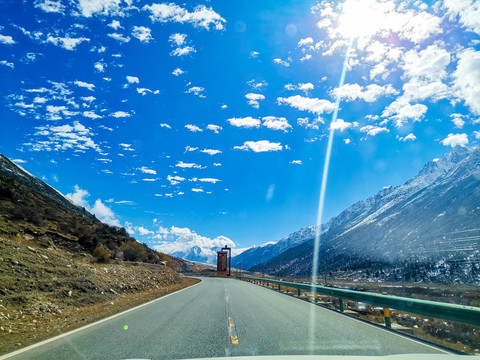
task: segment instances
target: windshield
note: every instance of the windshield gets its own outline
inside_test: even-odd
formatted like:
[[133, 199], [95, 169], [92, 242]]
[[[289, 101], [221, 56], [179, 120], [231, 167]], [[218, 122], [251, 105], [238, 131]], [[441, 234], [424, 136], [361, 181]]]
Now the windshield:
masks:
[[0, 0], [0, 107], [0, 353], [17, 358], [128, 358], [173, 359], [273, 355], [363, 355], [480, 353], [480, 7], [476, 0], [399, 1], [379, 0], [305, 1], [214, 1], [172, 2], [129, 0]]

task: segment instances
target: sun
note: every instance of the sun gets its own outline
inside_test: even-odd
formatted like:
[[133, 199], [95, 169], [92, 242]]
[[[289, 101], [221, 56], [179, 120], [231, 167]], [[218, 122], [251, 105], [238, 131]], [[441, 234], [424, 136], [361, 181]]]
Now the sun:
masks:
[[348, 38], [367, 37], [372, 36], [382, 28], [382, 24], [385, 20], [385, 13], [382, 4], [374, 0], [347, 0], [343, 5], [341, 14], [339, 17], [339, 25], [338, 30], [342, 36]]

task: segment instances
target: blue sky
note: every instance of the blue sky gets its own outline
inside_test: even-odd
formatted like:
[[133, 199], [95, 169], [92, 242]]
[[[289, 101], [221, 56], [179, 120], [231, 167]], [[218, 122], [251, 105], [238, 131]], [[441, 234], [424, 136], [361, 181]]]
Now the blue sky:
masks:
[[[0, 57], [1, 89], [0, 152], [111, 224], [125, 227], [139, 240], [169, 253], [199, 246], [206, 257], [211, 257], [218, 245], [229, 244], [239, 249], [278, 239], [302, 227], [315, 224], [322, 172], [330, 127], [335, 129], [324, 214], [325, 221], [351, 205], [390, 185], [399, 185], [417, 173], [426, 162], [439, 157], [454, 146], [478, 145], [480, 136], [480, 11], [477, 2], [452, 0], [403, 2], [365, 0], [329, 1], [212, 1], [183, 3], [109, 0], [40, 0], [25, 3], [3, 0], [0, 18]], [[352, 41], [344, 87], [338, 87], [350, 37]], [[336, 98], [341, 98], [337, 121], [331, 123]]]

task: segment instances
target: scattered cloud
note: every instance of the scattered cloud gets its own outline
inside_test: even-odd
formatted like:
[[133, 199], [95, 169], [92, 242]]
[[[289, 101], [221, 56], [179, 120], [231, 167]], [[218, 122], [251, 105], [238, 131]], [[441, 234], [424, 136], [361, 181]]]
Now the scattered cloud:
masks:
[[131, 115], [130, 113], [122, 111], [119, 111], [115, 112], [109, 115], [116, 118], [121, 118], [130, 117]]
[[166, 3], [146, 5], [141, 9], [150, 12], [150, 19], [154, 22], [166, 22], [189, 23], [197, 27], [201, 27], [209, 31], [211, 25], [215, 30], [223, 30], [226, 20], [223, 18], [210, 7], [209, 9], [204, 5], [197, 5], [191, 13], [186, 9], [173, 3], [166, 4]]
[[86, 88], [87, 89], [91, 91], [93, 91], [96, 85], [88, 83], [81, 81], [76, 80], [75, 82], [74, 80], [74, 84], [80, 87]]
[[191, 93], [201, 98], [205, 98], [206, 97], [204, 94], [205, 89], [203, 87], [193, 86], [194, 87], [190, 87], [185, 93]]
[[65, 7], [62, 5], [60, 0], [56, 1], [52, 0], [36, 0], [34, 4], [35, 7], [40, 9], [45, 12], [50, 13], [59, 13], [63, 14]]
[[144, 43], [148, 43], [153, 40], [153, 38], [151, 34], [151, 29], [147, 27], [141, 26], [134, 26], [132, 33], [132, 36]]
[[239, 127], [251, 128], [255, 127], [256, 128], [260, 127], [261, 123], [259, 119], [257, 119], [250, 117], [245, 117], [243, 118], [233, 118], [227, 119], [227, 123], [228, 121], [232, 126]]
[[248, 100], [248, 104], [257, 109], [259, 108], [259, 100], [264, 100], [265, 98], [265, 96], [261, 94], [249, 93], [245, 95], [245, 98]]
[[418, 138], [412, 133], [410, 133], [404, 137], [399, 137], [398, 140], [401, 141], [405, 142], [408, 141], [414, 141]]
[[16, 43], [13, 39], [12, 36], [4, 35], [0, 34], [0, 44], [3, 44], [12, 45]]
[[383, 132], [390, 132], [386, 127], [382, 127], [371, 125], [367, 125], [360, 128], [360, 131], [365, 133], [370, 136], [375, 136], [380, 133]]
[[213, 131], [217, 134], [219, 134], [219, 131], [223, 130], [223, 128], [221, 126], [212, 124], [208, 124], [206, 128], [209, 130]]
[[262, 80], [262, 81], [257, 82], [257, 81], [253, 79], [248, 81], [247, 80], [247, 84], [253, 88], [253, 89], [257, 90], [261, 90], [265, 87], [268, 86], [268, 83]]
[[256, 153], [260, 152], [281, 151], [283, 150], [283, 146], [279, 143], [269, 142], [271, 141], [265, 140], [261, 140], [259, 141], [245, 141], [243, 145], [241, 146], [235, 146], [234, 149], [238, 150], [242, 150], [246, 151], [250, 150]]
[[458, 59], [457, 67], [453, 73], [455, 95], [467, 105], [474, 114], [480, 115], [480, 83], [478, 79], [480, 79], [480, 51], [476, 51], [471, 48], [469, 48], [462, 51], [457, 55]]
[[336, 121], [332, 122], [331, 123], [329, 129], [332, 130], [339, 130], [342, 132], [347, 129], [350, 128], [356, 124], [350, 123], [352, 122], [347, 122], [342, 119], [336, 119]]
[[467, 134], [463, 133], [459, 134], [454, 134], [450, 133], [446, 138], [441, 141], [441, 143], [445, 146], [449, 146], [453, 148], [453, 147], [458, 146], [465, 147], [469, 142]]
[[126, 80], [127, 80], [129, 84], [138, 83], [139, 83], [139, 78], [134, 76], [126, 76]]
[[281, 66], [289, 67], [290, 65], [291, 64], [287, 61], [285, 61], [279, 58], [274, 58], [273, 61], [275, 64], [283, 65]]
[[303, 164], [302, 160], [293, 160], [288, 163], [293, 164], [301, 165]]
[[[56, 37], [49, 35], [46, 40], [46, 42], [51, 43], [53, 43], [52, 44], [71, 51], [75, 50], [77, 46], [83, 42], [88, 42], [91, 40], [88, 38], [83, 37], [77, 38], [72, 38], [67, 35], [66, 37]], [[1, 37], [0, 40], [1, 42]]]
[[143, 167], [136, 169], [139, 170], [143, 173], [155, 175], [158, 173], [154, 170], [144, 166], [141, 166]]
[[120, 42], [121, 43], [128, 43], [131, 39], [131, 38], [127, 36], [123, 36], [122, 34], [116, 33], [111, 33], [106, 35]]
[[376, 84], [371, 84], [365, 87], [358, 85], [360, 84], [344, 84], [342, 87], [332, 90], [331, 95], [335, 97], [340, 97], [341, 100], [346, 101], [353, 101], [358, 99], [363, 100], [367, 102], [373, 102], [377, 101], [379, 97], [383, 96], [392, 95], [396, 95], [399, 93], [398, 90], [394, 89], [391, 84], [380, 86]]
[[177, 167], [184, 168], [195, 168], [200, 169], [205, 168], [200, 165], [193, 163], [184, 163], [183, 161], [179, 161], [175, 166]]
[[176, 68], [176, 69], [172, 71], [172, 74], [176, 76], [179, 76], [185, 73], [185, 71], [184, 71], [180, 68]]
[[262, 118], [263, 122], [263, 124], [262, 125], [270, 129], [275, 130], [280, 130], [288, 133], [288, 129], [291, 129], [292, 127], [288, 122], [285, 117], [266, 116]]
[[194, 132], [203, 132], [203, 130], [197, 126], [196, 125], [188, 124], [186, 126], [185, 124], [185, 129], [186, 127], [189, 131]]
[[324, 113], [331, 113], [335, 108], [335, 104], [328, 100], [315, 98], [304, 97], [299, 95], [295, 95], [287, 98], [280, 97], [276, 99], [279, 104], [286, 104], [299, 110], [303, 111], [307, 111], [316, 114], [320, 115]]

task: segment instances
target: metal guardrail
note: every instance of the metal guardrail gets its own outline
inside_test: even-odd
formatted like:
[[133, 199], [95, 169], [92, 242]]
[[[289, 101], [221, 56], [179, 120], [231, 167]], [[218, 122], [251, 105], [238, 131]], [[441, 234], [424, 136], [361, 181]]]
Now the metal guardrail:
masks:
[[430, 317], [437, 318], [479, 326], [480, 326], [480, 307], [467, 306], [424, 300], [365, 292], [301, 283], [282, 281], [264, 278], [237, 276], [237, 278], [257, 283], [262, 282], [268, 286], [273, 283], [278, 286], [279, 291], [282, 286], [297, 289], [299, 294], [301, 290], [339, 298], [339, 310], [343, 312], [343, 299], [355, 301], [383, 307], [384, 311], [386, 326], [390, 327], [389, 309], [393, 309]]

